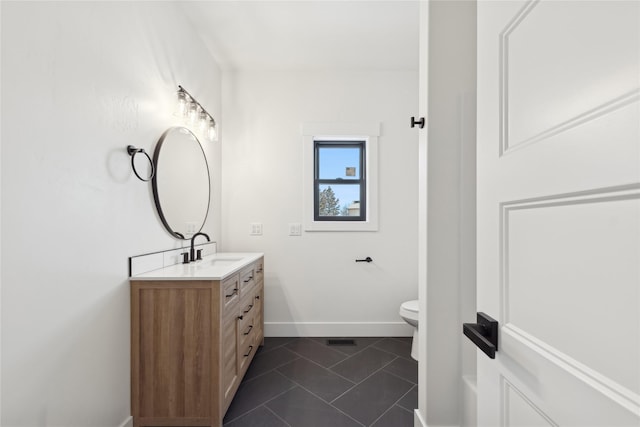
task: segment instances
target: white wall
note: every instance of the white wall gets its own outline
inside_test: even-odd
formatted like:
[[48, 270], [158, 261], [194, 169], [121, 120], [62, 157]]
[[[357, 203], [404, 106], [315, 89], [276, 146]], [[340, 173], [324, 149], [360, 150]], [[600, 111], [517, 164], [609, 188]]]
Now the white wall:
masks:
[[[224, 74], [223, 81], [223, 142], [222, 251], [265, 251], [265, 319], [267, 335], [370, 335], [409, 334], [410, 330], [398, 315], [400, 302], [417, 298], [417, 132], [409, 127], [409, 117], [417, 113], [417, 71], [366, 71], [268, 71], [247, 71]], [[300, 125], [306, 122], [373, 122], [382, 123], [382, 132], [379, 141], [379, 232], [305, 232], [299, 237], [288, 237], [288, 223], [302, 223], [302, 140]], [[253, 222], [263, 222], [263, 236], [249, 236], [249, 225]], [[355, 263], [355, 258], [373, 257], [374, 263]]]
[[419, 218], [427, 221], [426, 270], [426, 297], [421, 308], [426, 308], [426, 330], [421, 331], [427, 339], [426, 354], [421, 354], [420, 389], [419, 404], [421, 418], [430, 426], [458, 426], [463, 420], [462, 376], [475, 374], [475, 349], [462, 334], [462, 322], [475, 322], [475, 150], [476, 26], [475, 1], [430, 1], [428, 11], [428, 88], [427, 199], [428, 211], [425, 218]]
[[[151, 152], [164, 129], [176, 123], [171, 114], [177, 84], [183, 84], [218, 118], [220, 110], [220, 71], [190, 27], [171, 3], [159, 2], [1, 2], [2, 68], [2, 312], [2, 426], [118, 426], [126, 422], [130, 414], [129, 341], [129, 294], [127, 256], [174, 247], [176, 243], [162, 227], [155, 213], [150, 186], [134, 177], [125, 148], [130, 143]], [[219, 145], [208, 148], [217, 187], [213, 194], [219, 199]], [[218, 199], [205, 229], [216, 238], [220, 235]]]

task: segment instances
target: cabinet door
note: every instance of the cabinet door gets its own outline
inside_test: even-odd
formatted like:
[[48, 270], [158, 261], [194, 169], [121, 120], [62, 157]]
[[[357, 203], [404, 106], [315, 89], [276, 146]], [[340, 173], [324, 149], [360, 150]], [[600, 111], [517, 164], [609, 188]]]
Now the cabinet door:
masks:
[[198, 418], [210, 417], [211, 384], [208, 380], [211, 376], [211, 367], [210, 338], [212, 333], [211, 326], [211, 289], [207, 287], [189, 286], [182, 285], [178, 288], [172, 288], [168, 285], [157, 287], [145, 283], [140, 285], [134, 285], [132, 295], [132, 316], [132, 337], [135, 341], [132, 345], [132, 379], [133, 385], [132, 404], [134, 418], [179, 418], [183, 417]]
[[238, 321], [235, 313], [231, 313], [223, 318], [221, 336], [221, 357], [222, 389], [223, 413], [229, 405], [236, 391], [239, 381], [239, 370], [237, 354], [237, 333]]

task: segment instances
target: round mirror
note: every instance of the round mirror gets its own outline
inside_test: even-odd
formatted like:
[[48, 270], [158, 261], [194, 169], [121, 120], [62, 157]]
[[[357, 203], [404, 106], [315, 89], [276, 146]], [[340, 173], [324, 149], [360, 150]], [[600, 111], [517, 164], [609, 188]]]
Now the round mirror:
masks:
[[189, 129], [182, 127], [171, 127], [161, 137], [156, 147], [153, 160], [156, 171], [152, 183], [154, 198], [159, 216], [164, 225], [172, 236], [182, 239], [188, 239], [195, 233], [201, 231], [207, 216], [210, 202], [210, 181], [208, 165], [205, 154], [198, 139]]

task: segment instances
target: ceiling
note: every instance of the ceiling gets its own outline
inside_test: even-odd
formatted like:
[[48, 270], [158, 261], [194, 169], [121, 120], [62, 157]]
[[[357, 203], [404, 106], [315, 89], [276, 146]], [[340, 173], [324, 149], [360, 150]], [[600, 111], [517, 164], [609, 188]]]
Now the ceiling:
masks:
[[278, 70], [328, 70], [332, 69], [349, 70], [365, 69], [388, 70], [418, 70], [419, 0], [296, 0], [282, 1], [210, 0], [206, 1], [181, 1], [179, 5], [223, 70], [245, 70], [249, 69]]

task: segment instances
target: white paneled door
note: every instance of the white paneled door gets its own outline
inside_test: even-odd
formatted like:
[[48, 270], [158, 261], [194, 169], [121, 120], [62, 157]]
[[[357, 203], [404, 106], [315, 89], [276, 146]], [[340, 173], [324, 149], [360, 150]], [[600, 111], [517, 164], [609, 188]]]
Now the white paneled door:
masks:
[[499, 348], [494, 360], [478, 350], [478, 420], [480, 426], [640, 426], [640, 1], [482, 1], [478, 3], [478, 309], [499, 321]]

